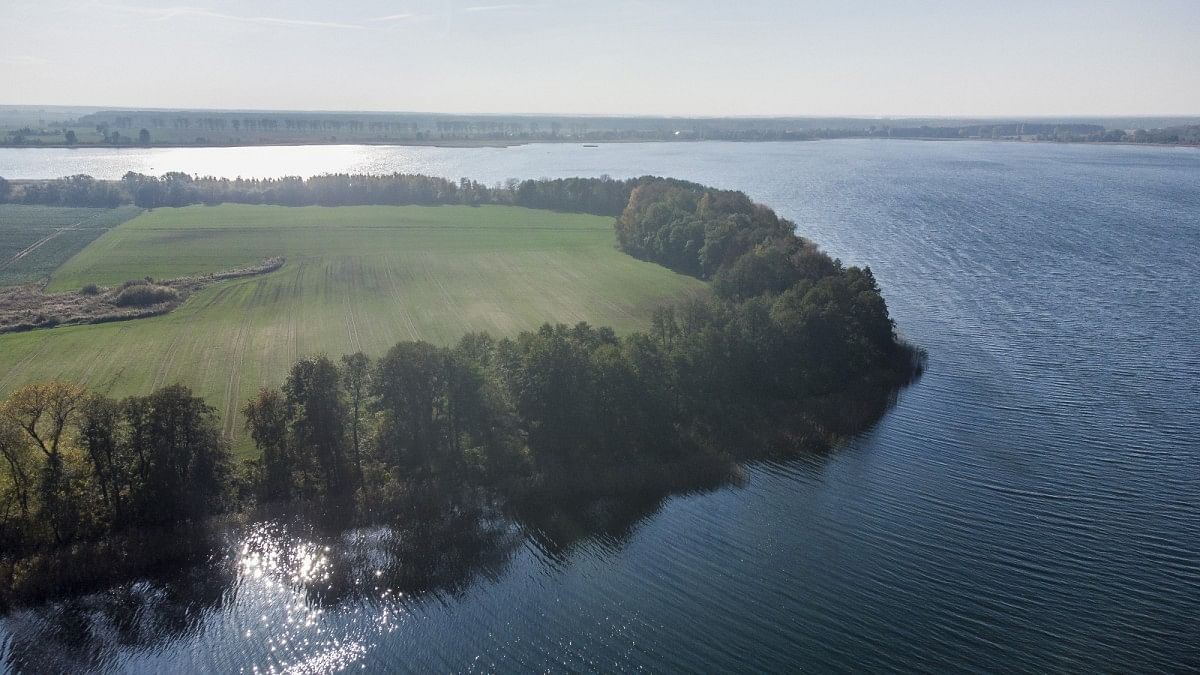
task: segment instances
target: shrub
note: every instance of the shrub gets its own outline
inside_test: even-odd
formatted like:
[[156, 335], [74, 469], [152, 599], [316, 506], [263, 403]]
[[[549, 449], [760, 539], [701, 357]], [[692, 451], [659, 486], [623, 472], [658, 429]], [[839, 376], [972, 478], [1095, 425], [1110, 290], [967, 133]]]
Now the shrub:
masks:
[[131, 306], [144, 307], [178, 299], [178, 292], [171, 287], [146, 284], [138, 284], [124, 287], [113, 301], [118, 306], [127, 307]]
[[80, 291], [80, 294], [86, 296], [96, 296], [99, 292], [99, 288], [95, 283], [90, 283], [83, 286]]

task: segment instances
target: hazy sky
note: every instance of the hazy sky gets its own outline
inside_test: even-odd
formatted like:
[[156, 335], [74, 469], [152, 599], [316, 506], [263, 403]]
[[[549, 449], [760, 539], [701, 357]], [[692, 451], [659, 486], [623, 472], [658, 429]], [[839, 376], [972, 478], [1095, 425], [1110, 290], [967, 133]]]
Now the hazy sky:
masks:
[[561, 0], [541, 2], [498, 0], [183, 0], [155, 3], [143, 0], [0, 0], [0, 103], [167, 107], [715, 115], [1011, 115], [1200, 114], [1200, 0], [889, 1], [885, 0]]

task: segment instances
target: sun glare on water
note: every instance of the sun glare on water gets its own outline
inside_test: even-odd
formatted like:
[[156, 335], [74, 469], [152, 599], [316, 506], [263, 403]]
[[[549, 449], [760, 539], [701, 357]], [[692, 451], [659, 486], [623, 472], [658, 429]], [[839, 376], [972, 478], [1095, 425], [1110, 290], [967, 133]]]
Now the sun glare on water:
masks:
[[[400, 595], [374, 585], [381, 572], [346, 561], [333, 561], [331, 548], [289, 533], [282, 527], [266, 524], [249, 531], [241, 545], [237, 559], [238, 579], [235, 589], [239, 610], [229, 617], [229, 621], [242, 621], [241, 632], [247, 643], [260, 645], [256, 663], [241, 665], [239, 673], [328, 673], [355, 667], [365, 668], [365, 658], [379, 636], [395, 629], [397, 616], [405, 610], [396, 602]], [[369, 602], [339, 604], [335, 601], [345, 592], [375, 597]], [[363, 587], [372, 589], [362, 594]]]

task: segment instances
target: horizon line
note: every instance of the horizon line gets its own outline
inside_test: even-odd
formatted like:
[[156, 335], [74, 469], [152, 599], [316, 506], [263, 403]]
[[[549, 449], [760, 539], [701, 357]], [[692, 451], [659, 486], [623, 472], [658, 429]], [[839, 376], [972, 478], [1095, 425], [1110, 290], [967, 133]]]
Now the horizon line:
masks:
[[246, 107], [212, 107], [112, 105], [41, 103], [0, 103], [1, 108], [84, 108], [99, 112], [186, 112], [193, 111], [218, 112], [351, 114], [396, 115], [560, 117], [595, 118], [626, 118], [721, 120], [726, 119], [801, 119], [816, 120], [825, 119], [888, 120], [921, 119], [972, 120], [1083, 118], [1092, 119], [1141, 118], [1200, 118], [1200, 111], [1189, 113], [1023, 113], [993, 114], [913, 113], [891, 114], [837, 113], [820, 114], [808, 113], [753, 113], [731, 114], [679, 113], [544, 112], [514, 111], [482, 112], [381, 109], [291, 108]]

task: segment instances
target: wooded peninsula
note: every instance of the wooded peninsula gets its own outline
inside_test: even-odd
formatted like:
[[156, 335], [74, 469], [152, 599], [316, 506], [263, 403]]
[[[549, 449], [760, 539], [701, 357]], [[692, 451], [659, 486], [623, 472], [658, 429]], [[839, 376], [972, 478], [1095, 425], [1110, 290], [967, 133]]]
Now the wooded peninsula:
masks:
[[[900, 340], [871, 269], [844, 265], [795, 233], [796, 225], [740, 193], [664, 178], [515, 181], [499, 186], [408, 175], [239, 180], [130, 174], [114, 183], [82, 177], [4, 185], [0, 197], [30, 204], [164, 207], [227, 202], [297, 205], [396, 204], [507, 204], [614, 216], [618, 247], [627, 254], [709, 282], [711, 294], [656, 311], [649, 329], [621, 335], [604, 326], [551, 324], [504, 339], [473, 331], [451, 346], [404, 340], [376, 359], [361, 353], [303, 358], [294, 364], [281, 387], [261, 389], [240, 410], [260, 456], [235, 463], [215, 409], [180, 384], [119, 400], [63, 382], [26, 385], [0, 405], [0, 595], [13, 600], [101, 581], [115, 566], [97, 564], [140, 531], [177, 532], [216, 517], [286, 504], [309, 504], [353, 518], [431, 522], [467, 519], [478, 525], [498, 515], [545, 526], [612, 500], [636, 497], [653, 499], [726, 481], [741, 460], [822, 450], [870, 425], [924, 366], [924, 353]], [[178, 552], [178, 545], [121, 556], [120, 573], [134, 574]]]

